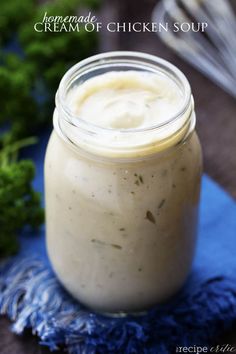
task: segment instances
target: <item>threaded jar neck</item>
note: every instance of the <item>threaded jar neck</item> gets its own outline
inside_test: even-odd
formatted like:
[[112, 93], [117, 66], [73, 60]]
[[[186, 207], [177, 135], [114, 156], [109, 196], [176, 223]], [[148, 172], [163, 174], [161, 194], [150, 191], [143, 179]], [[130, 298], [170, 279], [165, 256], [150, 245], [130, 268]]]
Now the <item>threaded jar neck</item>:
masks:
[[[136, 52], [109, 52], [93, 56], [80, 62], [67, 71], [60, 83], [56, 96], [56, 108], [54, 116], [54, 126], [57, 132], [63, 139], [74, 146], [96, 155], [111, 157], [125, 158], [146, 156], [168, 148], [177, 144], [188, 136], [190, 132], [194, 129], [195, 123], [194, 105], [189, 83], [183, 73], [173, 65], [162, 59], [152, 55]], [[146, 72], [160, 75], [170, 78], [181, 93], [181, 106], [172, 116], [165, 120], [146, 127], [125, 129], [113, 129], [99, 126], [88, 121], [83, 117], [75, 114], [70, 107], [69, 99], [69, 95], [72, 89], [92, 78], [111, 71], [116, 72], [131, 71]]]

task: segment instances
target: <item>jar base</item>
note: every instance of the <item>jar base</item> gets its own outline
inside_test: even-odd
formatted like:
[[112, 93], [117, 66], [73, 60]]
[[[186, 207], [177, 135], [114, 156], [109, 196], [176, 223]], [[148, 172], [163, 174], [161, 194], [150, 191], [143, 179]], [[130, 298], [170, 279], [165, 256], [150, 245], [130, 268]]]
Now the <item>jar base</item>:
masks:
[[105, 312], [93, 311], [95, 312], [99, 315], [107, 317], [116, 318], [123, 318], [131, 316], [134, 317], [141, 317], [147, 314], [147, 311], [128, 312]]

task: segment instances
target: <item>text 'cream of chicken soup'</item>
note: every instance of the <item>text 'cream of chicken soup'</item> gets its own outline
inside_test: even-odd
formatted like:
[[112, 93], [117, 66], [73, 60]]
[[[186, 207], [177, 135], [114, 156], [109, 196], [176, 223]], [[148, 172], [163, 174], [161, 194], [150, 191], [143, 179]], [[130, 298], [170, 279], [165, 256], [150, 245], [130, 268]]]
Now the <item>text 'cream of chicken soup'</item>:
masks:
[[50, 260], [59, 280], [74, 297], [92, 309], [106, 313], [143, 311], [156, 304], [165, 301], [180, 289], [190, 271], [195, 247], [198, 219], [198, 207], [202, 164], [200, 143], [195, 132], [195, 121], [194, 104], [189, 83], [183, 74], [175, 67], [162, 59], [146, 54], [131, 52], [113, 52], [94, 56], [83, 61], [71, 68], [62, 79], [56, 97], [56, 108], [54, 114], [54, 129], [48, 145], [45, 163], [47, 247]]

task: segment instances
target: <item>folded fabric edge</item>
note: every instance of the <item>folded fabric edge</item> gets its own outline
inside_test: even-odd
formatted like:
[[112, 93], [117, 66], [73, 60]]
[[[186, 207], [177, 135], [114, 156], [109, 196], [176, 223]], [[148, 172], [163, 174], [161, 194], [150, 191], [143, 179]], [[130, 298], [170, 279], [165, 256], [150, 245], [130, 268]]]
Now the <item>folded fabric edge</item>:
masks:
[[203, 345], [210, 345], [218, 335], [231, 327], [236, 317], [236, 284], [222, 276], [211, 278], [199, 285], [194, 293], [188, 294], [174, 302], [164, 306], [154, 308], [143, 316], [107, 317], [91, 312], [72, 299], [61, 286], [53, 273], [40, 258], [30, 257], [17, 257], [0, 266], [0, 314], [8, 316], [13, 322], [12, 331], [19, 335], [27, 328], [31, 328], [33, 334], [38, 335], [42, 344], [47, 346], [52, 350], [56, 350], [63, 346], [70, 354], [91, 353], [128, 353], [163, 354], [172, 353], [177, 346]]

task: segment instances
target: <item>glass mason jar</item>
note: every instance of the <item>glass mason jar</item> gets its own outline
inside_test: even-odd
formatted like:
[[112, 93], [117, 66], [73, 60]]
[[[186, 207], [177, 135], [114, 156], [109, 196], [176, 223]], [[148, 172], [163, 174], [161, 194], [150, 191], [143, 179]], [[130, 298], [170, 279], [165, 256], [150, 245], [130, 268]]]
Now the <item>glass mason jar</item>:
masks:
[[[45, 163], [46, 215], [47, 249], [52, 266], [60, 281], [71, 294], [82, 303], [95, 310], [106, 313], [142, 311], [171, 297], [183, 284], [190, 271], [194, 253], [197, 231], [199, 195], [202, 166], [201, 149], [195, 130], [194, 104], [189, 84], [186, 78], [175, 66], [157, 57], [142, 53], [130, 52], [111, 52], [94, 56], [82, 61], [70, 69], [62, 78], [56, 97], [56, 108], [54, 114], [54, 129], [48, 145]], [[90, 78], [111, 71], [125, 71], [127, 70], [144, 71], [168, 76], [177, 86], [183, 98], [181, 109], [167, 121], [146, 128], [122, 129], [111, 129], [98, 126], [74, 115], [70, 108], [68, 101], [69, 94], [74, 87], [82, 84]]]

